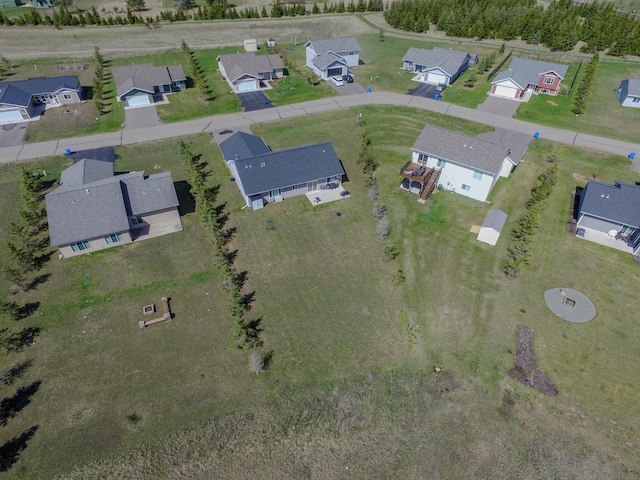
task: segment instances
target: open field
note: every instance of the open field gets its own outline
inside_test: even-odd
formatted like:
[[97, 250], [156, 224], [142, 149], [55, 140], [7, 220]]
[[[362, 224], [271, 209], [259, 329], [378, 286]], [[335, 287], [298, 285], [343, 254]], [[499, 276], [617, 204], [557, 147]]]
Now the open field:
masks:
[[[42, 302], [35, 315], [9, 327], [35, 325], [43, 328], [34, 345], [23, 352], [0, 357], [2, 368], [30, 358], [34, 363], [16, 384], [2, 387], [2, 395], [9, 398], [18, 387], [42, 381], [29, 403], [0, 429], [0, 445], [37, 424], [38, 429], [7, 476], [11, 478], [46, 478], [73, 471], [61, 478], [354, 478], [453, 478], [550, 478], [613, 479], [636, 478], [640, 469], [636, 394], [639, 333], [632, 313], [640, 307], [635, 288], [639, 270], [632, 257], [567, 236], [564, 232], [574, 174], [635, 181], [638, 175], [622, 169], [628, 161], [537, 140], [511, 178], [500, 181], [489, 200], [510, 215], [497, 247], [478, 244], [468, 228], [481, 223], [490, 205], [439, 192], [424, 206], [415, 197], [395, 190], [398, 169], [407, 161], [411, 145], [427, 121], [476, 134], [487, 127], [411, 109], [372, 107], [313, 116], [308, 123], [295, 120], [258, 125], [255, 131], [274, 149], [331, 140], [346, 169], [351, 198], [315, 208], [303, 196], [254, 212], [244, 208], [234, 183], [229, 182], [217, 148], [203, 135], [186, 139], [212, 168], [211, 183], [220, 185], [219, 200], [230, 214], [229, 226], [238, 228], [231, 246], [238, 251], [235, 268], [249, 272], [245, 292], [256, 292], [249, 318], [262, 318], [263, 353], [273, 352], [266, 372], [258, 378], [247, 371], [245, 353], [229, 350], [230, 324], [208, 245], [193, 213], [183, 216], [185, 232], [62, 262], [52, 259], [45, 269], [52, 277], [35, 291], [15, 296], [17, 302]], [[559, 180], [548, 203], [529, 267], [515, 280], [507, 280], [501, 270], [508, 242], [508, 230], [523, 207], [522, 202], [551, 152], [561, 160]], [[362, 173], [356, 162], [359, 139], [355, 128], [360, 110], [380, 164], [376, 177], [402, 254], [393, 262], [383, 261]], [[558, 397], [547, 398], [505, 376], [514, 361], [516, 326], [532, 326], [539, 367], [561, 388]], [[175, 158], [175, 140], [118, 149], [118, 171], [169, 169], [177, 183], [185, 178]], [[594, 301], [599, 315], [587, 325], [562, 323], [545, 308], [542, 292], [557, 285], [580, 289]], [[171, 295], [176, 320], [139, 330], [140, 306]], [[16, 203], [16, 165], [0, 167], [2, 205]], [[29, 164], [55, 175], [63, 168], [63, 157]], [[408, 281], [398, 288], [391, 285], [391, 272], [403, 269]], [[0, 235], [4, 236], [13, 211], [0, 211]], [[407, 311], [407, 325], [399, 322], [401, 309]], [[433, 366], [441, 366], [443, 375], [433, 376]]]

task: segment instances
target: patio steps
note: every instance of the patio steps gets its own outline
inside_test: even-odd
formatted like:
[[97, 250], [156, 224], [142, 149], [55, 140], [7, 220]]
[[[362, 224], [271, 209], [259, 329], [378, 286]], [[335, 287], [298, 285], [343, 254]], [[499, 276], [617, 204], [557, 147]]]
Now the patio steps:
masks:
[[424, 183], [422, 188], [419, 194], [419, 198], [422, 200], [427, 200], [431, 195], [435, 189], [436, 184], [439, 174], [439, 170], [432, 169], [429, 173], [427, 178]]

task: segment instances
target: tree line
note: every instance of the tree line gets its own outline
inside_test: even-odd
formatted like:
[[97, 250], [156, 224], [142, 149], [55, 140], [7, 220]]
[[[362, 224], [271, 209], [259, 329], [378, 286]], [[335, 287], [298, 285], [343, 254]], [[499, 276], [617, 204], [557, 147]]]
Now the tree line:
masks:
[[555, 51], [567, 51], [573, 49], [578, 41], [586, 42], [581, 48], [584, 53], [608, 50], [609, 56], [640, 55], [640, 20], [628, 15], [617, 13], [614, 4], [609, 2], [592, 2], [574, 6], [571, 0], [555, 0], [546, 9], [534, 0], [450, 0], [446, 2], [435, 0], [394, 0], [384, 15], [388, 25], [407, 31], [425, 32], [433, 27], [453, 37], [512, 40], [519, 38], [530, 44], [541, 44]]

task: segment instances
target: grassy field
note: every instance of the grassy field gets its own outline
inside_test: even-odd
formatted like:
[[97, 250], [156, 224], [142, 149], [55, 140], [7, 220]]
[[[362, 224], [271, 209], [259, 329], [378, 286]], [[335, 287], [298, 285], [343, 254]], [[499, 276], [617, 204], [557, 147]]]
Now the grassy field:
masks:
[[[38, 312], [10, 328], [38, 325], [42, 330], [34, 345], [22, 352], [0, 357], [2, 368], [30, 359], [33, 364], [16, 384], [2, 387], [2, 396], [11, 398], [19, 387], [42, 382], [21, 411], [0, 428], [0, 445], [37, 425], [37, 430], [6, 477], [11, 478], [159, 478], [471, 478], [636, 478], [640, 470], [636, 394], [639, 333], [632, 313], [640, 306], [634, 290], [639, 269], [630, 256], [565, 235], [565, 223], [575, 174], [634, 181], [638, 175], [622, 169], [628, 161], [537, 140], [512, 177], [497, 184], [488, 205], [443, 192], [423, 206], [412, 196], [396, 190], [398, 169], [407, 161], [411, 145], [427, 121], [476, 134], [487, 127], [410, 109], [371, 107], [360, 110], [380, 164], [377, 174], [381, 198], [387, 207], [401, 256], [393, 262], [383, 262], [363, 176], [357, 163], [356, 111], [344, 111], [318, 115], [311, 122], [285, 121], [255, 127], [273, 149], [331, 140], [348, 173], [351, 198], [314, 208], [306, 198], [291, 199], [256, 212], [241, 208], [243, 203], [220, 158], [219, 150], [203, 135], [186, 139], [212, 168], [211, 183], [220, 185], [219, 198], [237, 231], [231, 246], [237, 252], [236, 269], [247, 271], [246, 293], [256, 292], [249, 317], [262, 320], [263, 352], [272, 358], [260, 378], [247, 372], [246, 353], [230, 350], [228, 336], [231, 328], [209, 247], [193, 213], [183, 216], [184, 232], [75, 259], [50, 261], [45, 270], [52, 276], [35, 291], [16, 295], [16, 302], [41, 302]], [[507, 280], [501, 271], [510, 227], [523, 208], [523, 199], [552, 152], [561, 160], [561, 172], [535, 242], [532, 263], [517, 280]], [[550, 399], [509, 379], [505, 372], [514, 364], [515, 328], [520, 324], [534, 328], [538, 364], [560, 387], [560, 396]], [[599, 311], [595, 321], [582, 325], [567, 324], [552, 315], [543, 303], [543, 291], [559, 285], [579, 289], [590, 297]], [[159, 166], [179, 182], [185, 177], [175, 158], [176, 140], [119, 148], [118, 171]], [[505, 232], [495, 248], [477, 243], [469, 227], [480, 224], [491, 205], [510, 214]], [[169, 294], [176, 317], [173, 322], [139, 330], [140, 308]], [[0, 200], [7, 206], [17, 201], [16, 166], [2, 166]], [[65, 165], [62, 157], [29, 164], [55, 176]], [[401, 268], [408, 279], [400, 288], [391, 285], [391, 274]], [[1, 209], [0, 236], [5, 236], [12, 209]], [[433, 376], [433, 366], [441, 366], [443, 375]], [[407, 324], [399, 323], [402, 309], [407, 313]]]

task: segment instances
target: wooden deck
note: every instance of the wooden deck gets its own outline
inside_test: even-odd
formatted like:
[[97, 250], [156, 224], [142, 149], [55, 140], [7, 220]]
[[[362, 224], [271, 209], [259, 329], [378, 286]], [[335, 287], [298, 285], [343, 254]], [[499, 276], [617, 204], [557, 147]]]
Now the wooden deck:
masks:
[[399, 173], [400, 177], [400, 181], [398, 186], [402, 183], [402, 179], [408, 179], [412, 182], [418, 182], [421, 186], [419, 194], [420, 199], [425, 200], [429, 198], [435, 189], [437, 180], [439, 175], [439, 170], [431, 168], [411, 162], [409, 162], [401, 168]]

